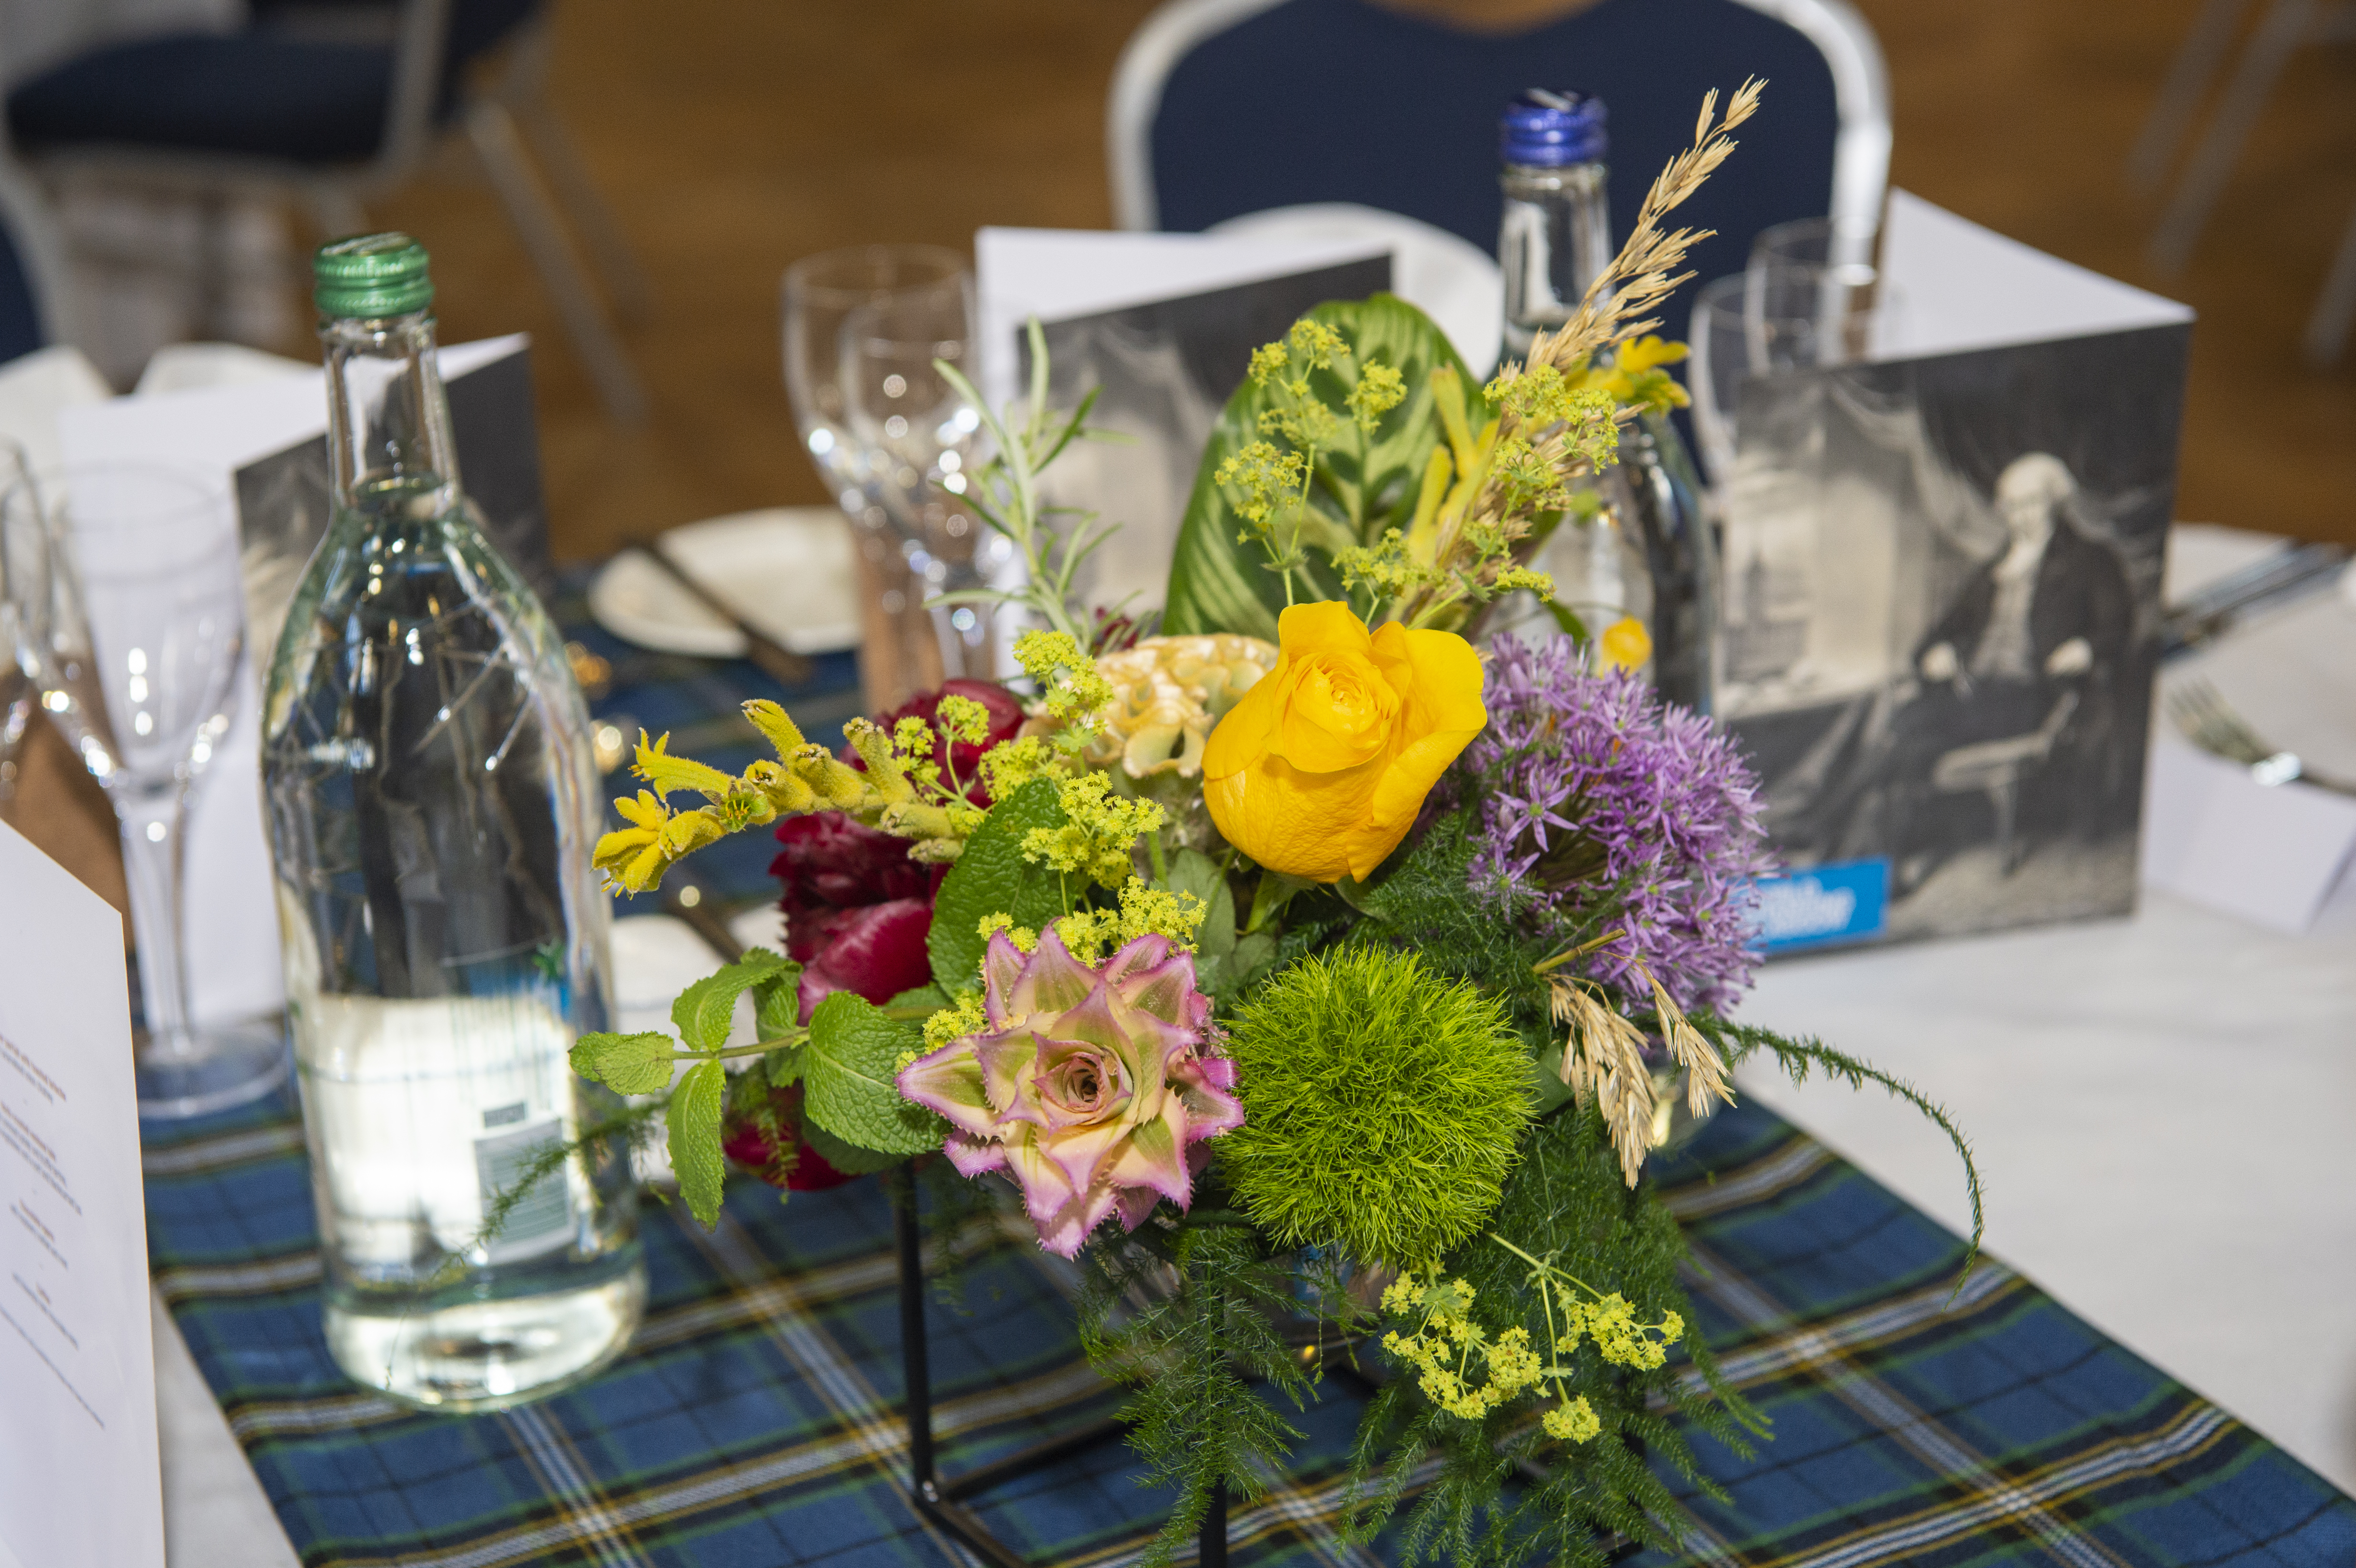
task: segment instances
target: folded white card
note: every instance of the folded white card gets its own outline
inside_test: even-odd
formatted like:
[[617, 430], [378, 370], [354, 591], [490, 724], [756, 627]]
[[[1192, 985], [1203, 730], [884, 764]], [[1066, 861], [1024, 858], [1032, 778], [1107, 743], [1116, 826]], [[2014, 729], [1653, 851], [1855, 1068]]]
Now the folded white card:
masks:
[[2143, 880], [2194, 901], [2287, 934], [2302, 934], [2311, 925], [2356, 853], [2356, 799], [2296, 782], [2269, 786], [2257, 782], [2251, 769], [2198, 750], [2164, 722], [2155, 728], [2145, 823]]
[[4, 824], [0, 826], [0, 1568], [163, 1568], [165, 1554], [143, 1192], [122, 922], [114, 911]]

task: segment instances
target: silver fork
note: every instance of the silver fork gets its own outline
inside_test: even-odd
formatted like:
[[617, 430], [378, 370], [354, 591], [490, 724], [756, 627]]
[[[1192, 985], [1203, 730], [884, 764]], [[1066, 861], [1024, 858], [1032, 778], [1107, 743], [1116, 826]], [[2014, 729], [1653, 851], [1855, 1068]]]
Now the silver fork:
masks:
[[2195, 677], [2178, 682], [2166, 697], [2166, 709], [2180, 731], [2198, 748], [2248, 767], [2255, 782], [2270, 786], [2298, 781], [2338, 793], [2356, 795], [2356, 784], [2318, 773], [2293, 752], [2276, 748], [2264, 740], [2206, 678]]

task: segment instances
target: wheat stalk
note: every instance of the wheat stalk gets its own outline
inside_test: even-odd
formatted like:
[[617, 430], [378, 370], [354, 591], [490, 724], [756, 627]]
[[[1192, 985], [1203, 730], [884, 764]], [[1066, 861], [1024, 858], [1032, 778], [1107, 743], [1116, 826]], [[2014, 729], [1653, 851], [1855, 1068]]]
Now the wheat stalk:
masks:
[[[1644, 1161], [1655, 1144], [1655, 1104], [1651, 1072], [1643, 1059], [1644, 1030], [1574, 977], [1556, 976], [1551, 984], [1551, 1010], [1557, 1021], [1569, 1025], [1559, 1074], [1581, 1107], [1591, 1093], [1612, 1139], [1628, 1187], [1636, 1186]], [[1658, 1029], [1672, 1060], [1687, 1072], [1687, 1107], [1692, 1116], [1705, 1115], [1711, 1100], [1733, 1103], [1723, 1059], [1714, 1045], [1697, 1029], [1640, 959], [1631, 960], [1653, 993]]]
[[1658, 317], [1641, 319], [1694, 275], [1676, 272], [1694, 245], [1715, 231], [1663, 229], [1666, 216], [1694, 195], [1739, 144], [1728, 134], [1755, 113], [1765, 82], [1753, 77], [1730, 98], [1724, 117], [1714, 124], [1717, 92], [1707, 93], [1698, 116], [1693, 144], [1670, 162], [1653, 181], [1633, 228], [1615, 258], [1591, 283], [1578, 311], [1559, 330], [1537, 336], [1526, 363], [1531, 366], [1548, 364], [1568, 371], [1601, 352], [1660, 326]]

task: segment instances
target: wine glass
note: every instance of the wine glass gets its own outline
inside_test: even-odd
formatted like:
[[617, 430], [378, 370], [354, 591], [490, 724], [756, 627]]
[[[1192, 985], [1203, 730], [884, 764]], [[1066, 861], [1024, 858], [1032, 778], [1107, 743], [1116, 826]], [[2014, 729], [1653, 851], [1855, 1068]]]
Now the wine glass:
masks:
[[284, 1079], [291, 1062], [276, 1019], [200, 1025], [192, 1018], [184, 957], [183, 834], [188, 795], [228, 730], [243, 644], [244, 619], [234, 514], [223, 492], [199, 476], [167, 465], [122, 463], [78, 466], [14, 485], [0, 500], [0, 530], [12, 560], [45, 556], [48, 581], [12, 597], [37, 603], [45, 622], [32, 641], [40, 702], [108, 795], [119, 819], [145, 1021], [134, 1042], [134, 1072], [143, 1116], [202, 1115], [261, 1097]]
[[1696, 431], [1711, 479], [1725, 485], [1734, 471], [1742, 389], [1751, 378], [1807, 368], [1845, 364], [1863, 358], [1889, 337], [1900, 305], [1897, 293], [1865, 269], [1862, 283], [1854, 266], [1828, 266], [1797, 260], [1755, 265], [1706, 285], [1697, 296], [1689, 332], [1690, 372], [1688, 379]]
[[[846, 316], [839, 332], [838, 375], [846, 422], [864, 458], [868, 494], [876, 496], [894, 533], [911, 577], [929, 597], [982, 585], [983, 530], [961, 500], [980, 420], [936, 367], [937, 360], [959, 366], [969, 376], [969, 313], [963, 299], [953, 296], [917, 297], [862, 306]], [[933, 607], [931, 613], [945, 676], [990, 677], [988, 605], [965, 603]]]
[[[37, 700], [37, 644], [46, 628], [47, 560], [37, 536], [20, 551], [6, 536], [0, 536], [0, 808], [9, 805], [17, 784], [18, 754]], [[0, 493], [23, 480], [27, 472], [23, 451], [13, 443], [0, 437]]]
[[945, 675], [991, 672], [970, 668], [969, 635], [980, 622], [969, 607], [961, 627], [953, 608], [933, 616], [921, 608], [926, 595], [972, 584], [979, 530], [970, 513], [958, 505], [980, 419], [948, 398], [931, 359], [968, 362], [971, 351], [972, 280], [960, 255], [941, 247], [895, 244], [861, 247], [805, 258], [786, 271], [783, 286], [785, 376], [807, 452], [862, 537], [862, 556], [882, 580], [881, 606], [899, 645], [865, 650], [871, 667], [889, 670], [870, 699], [890, 707], [910, 688], [934, 685]]

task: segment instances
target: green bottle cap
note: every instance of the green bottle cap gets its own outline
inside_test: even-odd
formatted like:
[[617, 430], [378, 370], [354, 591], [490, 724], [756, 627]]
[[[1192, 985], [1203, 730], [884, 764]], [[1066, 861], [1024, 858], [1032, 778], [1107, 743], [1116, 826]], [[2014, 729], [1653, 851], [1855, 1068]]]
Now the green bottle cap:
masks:
[[319, 247], [314, 257], [315, 303], [322, 317], [382, 318], [413, 313], [426, 307], [434, 298], [427, 251], [419, 242], [404, 233], [389, 231], [338, 239]]

